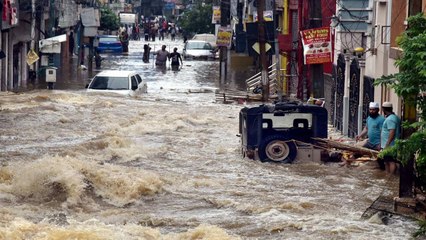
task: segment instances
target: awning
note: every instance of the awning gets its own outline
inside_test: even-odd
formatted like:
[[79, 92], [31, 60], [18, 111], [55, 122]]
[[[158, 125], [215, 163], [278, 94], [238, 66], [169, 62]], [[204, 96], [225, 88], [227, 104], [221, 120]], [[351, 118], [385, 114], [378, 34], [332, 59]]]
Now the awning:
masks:
[[39, 43], [39, 47], [41, 48], [48, 45], [52, 45], [58, 43], [65, 42], [66, 40], [66, 34], [62, 34], [64, 35], [60, 35], [53, 37], [49, 38], [40, 40]]
[[60, 53], [60, 44], [61, 42], [65, 42], [67, 38], [65, 33], [62, 35], [56, 36], [51, 38], [43, 39], [39, 41], [39, 47], [41, 52], [48, 53]]

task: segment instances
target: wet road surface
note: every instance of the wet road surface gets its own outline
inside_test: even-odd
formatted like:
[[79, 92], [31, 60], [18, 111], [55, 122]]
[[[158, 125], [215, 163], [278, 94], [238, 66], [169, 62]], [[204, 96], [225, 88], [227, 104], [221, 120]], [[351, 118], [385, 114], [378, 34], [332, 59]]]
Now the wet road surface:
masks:
[[140, 53], [144, 42], [131, 43], [129, 56], [110, 56], [103, 64], [102, 68], [135, 69], [148, 79], [148, 94], [135, 98], [112, 95], [86, 93], [84, 88], [86, 73], [79, 73], [77, 80], [64, 79], [57, 84], [57, 89], [52, 91], [41, 89], [20, 93], [0, 93], [1, 150], [0, 185], [0, 239], [408, 239], [416, 227], [416, 223], [397, 216], [391, 218], [388, 225], [373, 223], [360, 218], [362, 214], [378, 196], [393, 196], [397, 194], [398, 179], [388, 176], [369, 165], [356, 168], [345, 168], [333, 163], [327, 164], [308, 163], [285, 165], [263, 163], [242, 158], [239, 151], [238, 126], [238, 114], [243, 105], [214, 103], [214, 89], [218, 88], [218, 62], [197, 62], [185, 61], [181, 72], [157, 71], [151, 63], [143, 64]]

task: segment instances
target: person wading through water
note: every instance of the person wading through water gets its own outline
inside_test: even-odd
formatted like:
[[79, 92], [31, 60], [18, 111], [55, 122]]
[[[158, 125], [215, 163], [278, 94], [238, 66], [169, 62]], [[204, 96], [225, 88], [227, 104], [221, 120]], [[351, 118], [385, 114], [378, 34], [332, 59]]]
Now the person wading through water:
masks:
[[150, 48], [149, 44], [145, 44], [144, 47], [143, 58], [143, 62], [145, 63], [149, 63], [149, 59], [151, 47]]
[[177, 52], [178, 49], [175, 47], [173, 50], [173, 54], [172, 52], [169, 56], [169, 59], [171, 59], [171, 66], [172, 70], [176, 71], [179, 70], [179, 66], [184, 64], [183, 63], [180, 53]]
[[166, 45], [163, 45], [161, 50], [158, 50], [156, 53], [156, 59], [155, 63], [157, 67], [164, 67], [165, 69], [167, 60], [169, 57], [169, 53], [166, 49]]

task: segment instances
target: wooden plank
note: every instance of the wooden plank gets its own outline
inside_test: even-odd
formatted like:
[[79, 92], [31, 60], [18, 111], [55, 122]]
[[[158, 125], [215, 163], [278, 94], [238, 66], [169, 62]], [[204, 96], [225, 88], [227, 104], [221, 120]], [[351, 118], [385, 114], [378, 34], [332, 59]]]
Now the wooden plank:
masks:
[[367, 148], [355, 146], [353, 145], [335, 141], [331, 139], [316, 138], [312, 138], [316, 141], [322, 146], [326, 146], [330, 148], [334, 148], [360, 154], [362, 155], [366, 155], [371, 156], [376, 158], [379, 153], [379, 151], [373, 150]]
[[227, 103], [231, 101], [238, 101], [238, 102], [243, 100], [246, 101], [259, 101], [263, 98], [262, 97], [261, 95], [250, 94], [246, 92], [240, 91], [230, 90], [227, 90], [223, 91], [219, 91], [215, 93], [216, 102], [217, 101], [222, 101]]

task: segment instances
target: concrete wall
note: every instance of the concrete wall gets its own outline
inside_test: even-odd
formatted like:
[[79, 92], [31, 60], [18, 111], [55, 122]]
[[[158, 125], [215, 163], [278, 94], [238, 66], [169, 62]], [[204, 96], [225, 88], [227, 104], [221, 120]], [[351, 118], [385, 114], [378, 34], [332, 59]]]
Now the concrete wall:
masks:
[[[376, 79], [385, 76], [399, 72], [395, 65], [395, 59], [390, 57], [390, 52], [391, 46], [395, 41], [394, 36], [398, 35], [400, 34], [391, 34], [393, 28], [399, 29], [401, 31], [402, 29], [395, 26], [395, 20], [392, 19], [400, 18], [400, 15], [406, 16], [405, 9], [399, 9], [398, 16], [393, 16], [394, 11], [392, 11], [392, 1], [386, 2], [375, 2], [373, 8], [375, 12], [374, 26], [367, 40], [367, 46], [370, 47], [370, 51], [366, 52], [366, 75]], [[375, 88], [374, 101], [381, 103], [387, 101], [393, 102], [394, 110], [399, 116], [401, 111], [401, 102], [399, 98], [392, 89], [382, 86], [376, 86]]]

